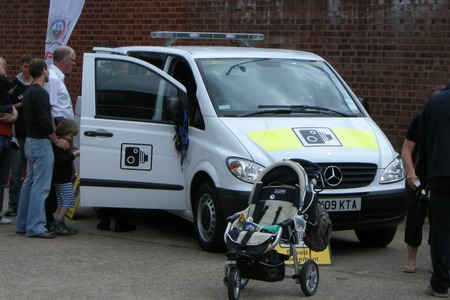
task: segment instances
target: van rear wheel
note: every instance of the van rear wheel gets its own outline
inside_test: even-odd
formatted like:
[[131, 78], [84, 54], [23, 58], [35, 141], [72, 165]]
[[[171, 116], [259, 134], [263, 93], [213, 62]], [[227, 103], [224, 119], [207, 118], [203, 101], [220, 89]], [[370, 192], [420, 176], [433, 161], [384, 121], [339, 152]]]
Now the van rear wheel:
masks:
[[202, 249], [211, 252], [219, 252], [224, 250], [225, 246], [223, 237], [225, 226], [222, 212], [219, 203], [217, 192], [213, 184], [208, 182], [209, 183], [202, 184], [195, 194], [194, 205], [194, 218], [195, 230], [198, 242]]
[[372, 247], [384, 247], [390, 244], [394, 238], [397, 230], [397, 226], [391, 226], [393, 227], [388, 227], [373, 229], [359, 230], [355, 230], [356, 235], [359, 241], [364, 245]]

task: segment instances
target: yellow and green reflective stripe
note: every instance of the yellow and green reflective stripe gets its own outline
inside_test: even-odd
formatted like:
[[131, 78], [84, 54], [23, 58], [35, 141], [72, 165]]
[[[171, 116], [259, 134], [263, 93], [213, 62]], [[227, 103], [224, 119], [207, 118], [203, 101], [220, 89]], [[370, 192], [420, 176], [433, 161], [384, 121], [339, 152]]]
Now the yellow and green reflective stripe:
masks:
[[[265, 130], [251, 131], [246, 133], [249, 137], [266, 151], [286, 150], [287, 149], [300, 148], [304, 147], [291, 128], [279, 128], [279, 129]], [[378, 150], [378, 144], [375, 135], [372, 131], [343, 128], [330, 128], [342, 144], [342, 147], [374, 150]]]
[[292, 130], [289, 128], [281, 128], [279, 129], [266, 130], [252, 131], [246, 133], [250, 138], [258, 144], [266, 151], [270, 151], [283, 150], [293, 148], [299, 148], [303, 147], [303, 146]]
[[344, 128], [332, 128], [332, 130], [340, 141], [343, 147], [354, 148], [359, 148], [373, 150], [378, 150], [378, 144], [375, 135], [372, 131], [360, 130]]

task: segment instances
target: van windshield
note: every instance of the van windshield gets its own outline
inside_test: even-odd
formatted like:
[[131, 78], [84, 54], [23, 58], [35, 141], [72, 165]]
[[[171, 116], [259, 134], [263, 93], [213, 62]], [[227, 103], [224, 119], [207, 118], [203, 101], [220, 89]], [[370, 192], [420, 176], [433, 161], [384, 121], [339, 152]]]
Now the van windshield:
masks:
[[330, 68], [324, 62], [287, 59], [255, 58], [232, 58], [228, 59], [203, 59], [197, 61], [210, 97], [219, 116], [234, 117], [265, 116], [297, 116], [301, 114], [314, 117], [331, 116], [343, 117], [350, 116], [362, 116], [361, 112], [351, 96]]

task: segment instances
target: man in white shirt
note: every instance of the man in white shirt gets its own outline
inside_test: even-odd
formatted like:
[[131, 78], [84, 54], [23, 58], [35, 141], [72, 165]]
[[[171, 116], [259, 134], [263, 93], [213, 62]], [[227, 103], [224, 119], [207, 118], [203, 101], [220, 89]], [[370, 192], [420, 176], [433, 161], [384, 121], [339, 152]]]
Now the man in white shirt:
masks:
[[51, 114], [54, 119], [63, 118], [74, 119], [74, 114], [71, 99], [64, 82], [65, 76], [71, 73], [72, 69], [76, 63], [76, 57], [75, 52], [70, 46], [60, 46], [54, 51], [53, 58], [53, 64], [49, 68], [50, 73], [49, 80], [44, 87], [50, 95], [51, 109]]
[[[49, 67], [49, 81], [43, 86], [48, 93], [50, 98], [51, 110], [51, 115], [55, 125], [56, 126], [59, 120], [66, 118], [74, 120], [74, 113], [71, 99], [65, 84], [64, 81], [65, 76], [71, 73], [72, 69], [76, 63], [76, 57], [75, 52], [70, 46], [60, 46], [53, 52], [53, 62]], [[46, 228], [50, 230], [54, 220], [53, 214], [57, 211], [57, 202], [55, 190], [52, 182], [51, 189], [45, 203], [47, 224]]]

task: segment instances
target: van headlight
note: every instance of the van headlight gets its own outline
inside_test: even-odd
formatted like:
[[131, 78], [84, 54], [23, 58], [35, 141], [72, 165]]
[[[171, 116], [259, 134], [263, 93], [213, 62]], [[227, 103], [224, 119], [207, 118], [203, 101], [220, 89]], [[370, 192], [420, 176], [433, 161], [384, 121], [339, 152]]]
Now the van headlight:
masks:
[[383, 184], [397, 182], [405, 178], [405, 174], [402, 162], [400, 158], [400, 156], [399, 156], [393, 160], [387, 167], [381, 175], [380, 184]]
[[251, 161], [245, 159], [234, 157], [230, 157], [226, 159], [226, 163], [229, 170], [235, 177], [241, 180], [249, 183], [253, 183], [264, 168], [263, 166]]

